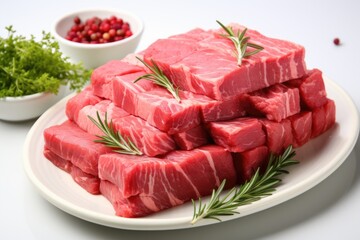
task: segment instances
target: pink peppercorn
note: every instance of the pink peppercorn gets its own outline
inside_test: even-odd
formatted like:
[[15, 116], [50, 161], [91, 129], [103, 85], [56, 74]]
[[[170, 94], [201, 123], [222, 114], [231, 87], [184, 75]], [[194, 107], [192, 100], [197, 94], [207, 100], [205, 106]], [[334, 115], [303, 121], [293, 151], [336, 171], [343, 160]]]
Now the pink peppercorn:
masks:
[[68, 40], [75, 42], [88, 43], [95, 44], [100, 43], [104, 43], [118, 41], [133, 35], [132, 31], [128, 22], [125, 22], [122, 18], [118, 18], [115, 16], [111, 16], [108, 18], [101, 19], [97, 17], [93, 17], [84, 21], [82, 21], [77, 15], [73, 20], [73, 24], [70, 28], [65, 38]]
[[334, 38], [333, 43], [338, 46], [339, 44], [340, 46], [340, 39], [338, 38]]

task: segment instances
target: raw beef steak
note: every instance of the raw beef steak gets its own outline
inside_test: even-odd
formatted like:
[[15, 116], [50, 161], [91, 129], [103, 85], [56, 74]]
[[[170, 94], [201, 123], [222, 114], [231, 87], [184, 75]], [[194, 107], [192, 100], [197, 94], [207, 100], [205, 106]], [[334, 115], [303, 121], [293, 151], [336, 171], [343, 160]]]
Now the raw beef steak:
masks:
[[67, 160], [71, 161], [72, 164], [78, 167], [83, 171], [92, 175], [97, 176], [98, 174], [98, 160], [100, 155], [103, 154], [112, 152], [112, 150], [100, 143], [95, 143], [94, 141], [97, 137], [82, 130], [74, 123], [68, 120], [63, 123], [59, 125], [52, 126], [44, 130], [45, 147], [60, 157]]
[[51, 162], [56, 166], [63, 170], [69, 174], [70, 174], [74, 181], [85, 190], [90, 193], [95, 195], [100, 194], [100, 180], [98, 177], [84, 172], [79, 168], [74, 165], [68, 160], [62, 158], [48, 149], [44, 148], [44, 156]]
[[269, 152], [270, 152], [277, 155], [282, 153], [288, 146], [293, 144], [293, 139], [291, 122], [287, 119], [285, 119], [280, 122], [276, 122], [265, 119], [262, 119], [261, 122], [263, 126], [264, 132], [265, 130], [267, 140], [266, 141], [266, 145], [268, 148]]
[[78, 120], [76, 122], [79, 127], [93, 135], [102, 136], [105, 134], [90, 120], [89, 116], [98, 121], [97, 116], [98, 113], [103, 122], [105, 119], [105, 114], [107, 114], [107, 118], [108, 124], [112, 123], [114, 130], [120, 133], [125, 139], [129, 138], [139, 149], [144, 155], [153, 156], [164, 154], [176, 148], [175, 142], [171, 136], [150, 125], [144, 120], [138, 117], [129, 114], [125, 111], [118, 107], [108, 100], [103, 100], [103, 101], [93, 106], [89, 105], [81, 109]]
[[267, 118], [267, 119], [279, 122], [288, 117], [300, 112], [300, 99], [299, 92], [297, 88], [289, 88], [281, 84], [277, 84], [270, 87], [263, 89], [244, 95], [243, 101], [246, 106], [247, 112], [255, 116], [262, 116]]
[[[274, 84], [301, 77], [306, 74], [306, 68], [304, 59], [305, 52], [302, 46], [286, 41], [266, 37], [257, 32], [252, 30], [248, 30], [248, 34], [251, 38], [252, 42], [257, 43], [263, 46], [264, 50], [257, 54], [243, 60], [242, 66], [238, 66], [235, 58], [231, 53], [234, 48], [231, 41], [218, 35], [224, 31], [214, 31], [213, 36], [207, 35], [202, 41], [194, 41], [192, 33], [187, 41], [185, 34], [184, 36], [158, 40], [145, 50], [144, 59], [149, 63], [154, 60], [169, 78], [181, 89], [208, 96], [218, 100], [248, 92], [251, 92]], [[245, 28], [239, 25], [233, 25], [235, 31]], [[217, 47], [213, 45], [221, 45]]]
[[268, 162], [269, 152], [267, 147], [265, 146], [260, 146], [249, 150], [245, 151], [241, 153], [233, 153], [234, 162], [234, 166], [235, 166], [238, 178], [238, 183], [242, 184], [246, 181], [250, 180], [250, 179], [255, 173], [259, 168], [260, 174], [261, 174], [264, 169], [265, 169]]
[[206, 144], [209, 143], [210, 138], [204, 126], [200, 125], [198, 126], [183, 132], [174, 134], [172, 136], [176, 143], [180, 148], [180, 149], [187, 150], [191, 150]]
[[213, 139], [216, 144], [224, 147], [228, 150], [232, 152], [242, 152], [265, 144], [266, 140], [266, 136], [262, 128], [262, 125], [258, 119], [254, 118], [239, 118], [227, 121], [213, 122], [207, 124], [208, 128]]
[[313, 69], [308, 72], [307, 76], [300, 79], [291, 80], [285, 83], [288, 86], [298, 88], [299, 90], [301, 101], [303, 108], [311, 110], [323, 106], [327, 101], [327, 95], [321, 71], [317, 69]]
[[300, 113], [289, 117], [289, 119], [291, 123], [292, 128], [293, 142], [292, 144], [294, 148], [300, 147], [309, 141], [311, 137], [312, 131], [312, 113], [307, 111], [304, 111]]
[[335, 124], [336, 116], [336, 109], [334, 100], [328, 99], [327, 103], [326, 103], [322, 106], [312, 111], [312, 138], [316, 137], [320, 135], [329, 129]]
[[78, 117], [79, 111], [84, 107], [88, 105], [93, 105], [101, 101], [102, 99], [94, 95], [92, 90], [92, 86], [88, 86], [82, 91], [71, 98], [70, 98], [66, 104], [66, 106], [65, 113], [69, 120], [76, 121]]
[[113, 100], [113, 91], [112, 82], [115, 76], [120, 76], [136, 72], [143, 71], [143, 69], [138, 66], [127, 63], [120, 60], [113, 60], [99, 67], [94, 70], [91, 76], [91, 82], [93, 86], [94, 90], [94, 94], [100, 97], [108, 99]]
[[[189, 151], [174, 151], [166, 155], [162, 158], [155, 158], [140, 156], [126, 156], [119, 154], [110, 154], [102, 155], [99, 162], [99, 176], [102, 181], [107, 181], [116, 185], [117, 189], [112, 191], [108, 189], [102, 193], [114, 202], [114, 208], [116, 208], [116, 213], [121, 216], [132, 217], [144, 215], [184, 203], [184, 202], [210, 194], [213, 189], [220, 185], [221, 181], [227, 178], [227, 183], [226, 187], [230, 187], [234, 186], [236, 179], [235, 171], [231, 154], [221, 147], [213, 145], [209, 145]], [[139, 205], [133, 204], [123, 206], [124, 201], [125, 202], [134, 200], [143, 202]], [[138, 210], [145, 206], [146, 210]], [[118, 199], [114, 201], [114, 194]]]

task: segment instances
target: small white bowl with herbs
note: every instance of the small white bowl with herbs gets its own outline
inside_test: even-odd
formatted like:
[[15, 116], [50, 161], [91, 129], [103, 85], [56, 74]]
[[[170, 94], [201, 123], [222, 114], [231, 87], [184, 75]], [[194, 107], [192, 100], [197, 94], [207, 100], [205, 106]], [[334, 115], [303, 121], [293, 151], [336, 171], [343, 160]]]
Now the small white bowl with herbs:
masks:
[[87, 69], [81, 64], [76, 64], [72, 63], [60, 52], [58, 44], [50, 33], [42, 32], [42, 37], [38, 40], [33, 36], [26, 38], [21, 35], [17, 35], [12, 26], [5, 27], [8, 35], [5, 37], [0, 37], [0, 120], [11, 121], [22, 121], [36, 118], [58, 101], [64, 96], [68, 89], [73, 90], [79, 90], [86, 84], [89, 79], [92, 71]]

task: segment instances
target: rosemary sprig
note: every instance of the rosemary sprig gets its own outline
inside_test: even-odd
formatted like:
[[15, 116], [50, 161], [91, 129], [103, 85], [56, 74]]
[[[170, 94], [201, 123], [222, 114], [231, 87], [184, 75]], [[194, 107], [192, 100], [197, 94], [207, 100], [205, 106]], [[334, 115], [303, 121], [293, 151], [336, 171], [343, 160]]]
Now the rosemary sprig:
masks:
[[193, 220], [191, 221], [192, 225], [202, 219], [213, 219], [221, 221], [220, 216], [232, 215], [238, 213], [236, 210], [239, 206], [246, 205], [259, 200], [264, 197], [272, 194], [275, 190], [275, 186], [281, 181], [277, 176], [284, 173], [289, 173], [284, 168], [299, 162], [293, 159], [296, 153], [293, 151], [292, 146], [289, 146], [282, 155], [278, 156], [270, 155], [269, 161], [264, 173], [260, 175], [259, 169], [257, 170], [252, 178], [241, 186], [232, 188], [224, 197], [220, 196], [223, 191], [226, 181], [224, 179], [217, 190], [213, 190], [210, 200], [207, 204], [203, 204], [200, 197], [198, 201], [200, 206], [196, 207], [196, 202], [192, 200], [194, 208]]
[[153, 60], [151, 60], [151, 62], [152, 66], [151, 66], [144, 61], [138, 57], [135, 57], [144, 64], [152, 73], [146, 74], [137, 78], [134, 82], [135, 83], [140, 80], [143, 79], [149, 80], [156, 84], [165, 88], [171, 93], [178, 102], [182, 101], [181, 100], [179, 96], [178, 88], [175, 88], [173, 84], [166, 76]]
[[108, 123], [107, 117], [107, 113], [105, 113], [105, 117], [103, 122], [101, 118], [99, 112], [97, 112], [97, 120], [90, 116], [88, 116], [91, 121], [106, 135], [102, 136], [96, 135], [101, 139], [95, 140], [95, 141], [103, 144], [109, 147], [114, 149], [113, 151], [118, 153], [132, 155], [141, 155], [143, 154], [137, 147], [129, 138], [126, 141], [124, 138], [120, 133], [115, 131], [113, 126], [113, 122]]
[[[245, 36], [247, 29], [246, 27], [243, 31], [238, 31], [236, 35], [231, 27], [227, 27], [217, 20], [216, 22], [224, 29], [227, 34], [222, 34], [220, 35], [224, 37], [230, 39], [233, 43], [235, 47], [235, 54], [237, 58], [237, 63], [239, 67], [242, 63], [242, 59], [248, 57], [257, 53], [264, 49], [262, 46], [249, 42], [250, 37], [245, 37]], [[249, 47], [256, 49], [252, 51], [247, 51], [248, 46]]]

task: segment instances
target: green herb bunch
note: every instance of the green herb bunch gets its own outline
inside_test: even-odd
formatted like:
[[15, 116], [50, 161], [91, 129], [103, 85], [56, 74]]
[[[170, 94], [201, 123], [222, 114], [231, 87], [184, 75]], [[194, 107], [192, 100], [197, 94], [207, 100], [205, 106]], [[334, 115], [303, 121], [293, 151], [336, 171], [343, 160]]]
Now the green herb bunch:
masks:
[[20, 35], [15, 35], [15, 31], [11, 25], [5, 28], [8, 34], [6, 38], [0, 37], [0, 97], [13, 96], [20, 96], [32, 94], [40, 92], [46, 92], [57, 93], [60, 86], [69, 84], [70, 90], [80, 90], [86, 83], [89, 79], [92, 71], [87, 69], [80, 63], [74, 64], [68, 61], [68, 58], [63, 56], [58, 44], [50, 33], [42, 32], [42, 39], [37, 41], [32, 34], [29, 40]]

